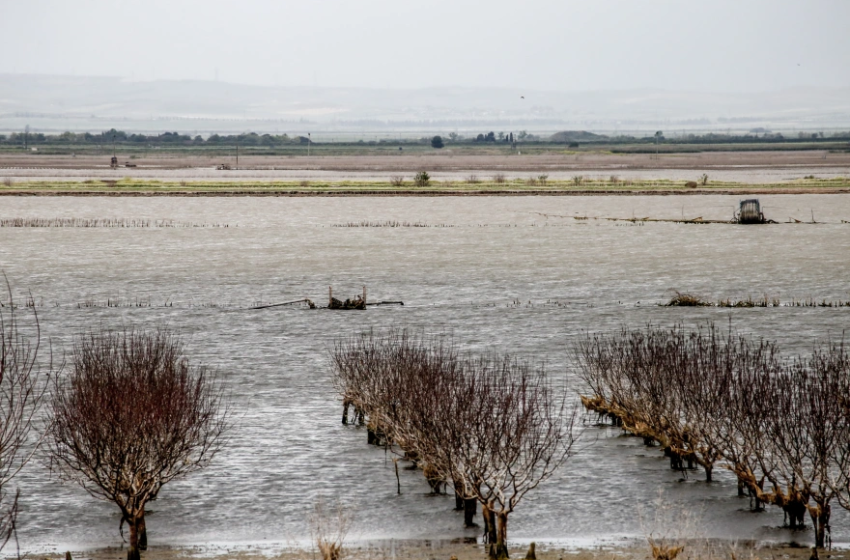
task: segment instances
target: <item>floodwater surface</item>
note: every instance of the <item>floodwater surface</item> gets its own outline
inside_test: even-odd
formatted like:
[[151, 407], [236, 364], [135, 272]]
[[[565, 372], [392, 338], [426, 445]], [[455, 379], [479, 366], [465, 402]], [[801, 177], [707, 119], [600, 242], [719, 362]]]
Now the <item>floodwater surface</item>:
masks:
[[[708, 321], [778, 341], [787, 355], [809, 351], [814, 341], [840, 337], [850, 324], [850, 308], [669, 308], [658, 306], [680, 290], [712, 300], [767, 296], [783, 300], [850, 300], [850, 211], [850, 195], [761, 196], [767, 218], [819, 222], [755, 226], [608, 221], [608, 217], [729, 219], [738, 202], [735, 196], [517, 198], [1, 198], [0, 218], [114, 218], [170, 220], [183, 225], [225, 224], [229, 227], [99, 228], [0, 228], [0, 268], [8, 276], [19, 304], [32, 295], [44, 339], [50, 339], [56, 362], [69, 353], [75, 336], [88, 329], [166, 325], [182, 336], [191, 359], [214, 366], [232, 394], [233, 426], [228, 444], [209, 468], [166, 486], [148, 510], [150, 544], [199, 545], [218, 542], [260, 546], [309, 539], [306, 518], [317, 499], [342, 502], [353, 514], [356, 539], [430, 539], [480, 536], [477, 529], [466, 530], [450, 496], [430, 496], [421, 472], [402, 470], [399, 496], [390, 454], [367, 444], [365, 430], [340, 424], [341, 405], [333, 390], [328, 351], [336, 337], [393, 326], [451, 334], [462, 349], [507, 351], [546, 363], [547, 371], [577, 386], [569, 348], [582, 333], [681, 321], [690, 326]], [[561, 541], [649, 533], [659, 515], [686, 520], [694, 536], [810, 542], [811, 532], [782, 530], [783, 515], [776, 508], [753, 514], [746, 499], [737, 498], [734, 477], [721, 471], [709, 486], [696, 471], [685, 478], [670, 469], [660, 450], [589, 421], [576, 454], [547, 482], [528, 495], [511, 516], [510, 538]], [[19, 536], [23, 551], [110, 546], [120, 544], [118, 508], [92, 498], [72, 482], [61, 481], [38, 459], [14, 481], [21, 493]], [[289, 306], [251, 311], [253, 305], [309, 298], [324, 305], [330, 285], [338, 298], [359, 294], [365, 284], [370, 301], [404, 301], [404, 305], [340, 312]], [[850, 517], [835, 504], [832, 523], [834, 541], [850, 543]]]

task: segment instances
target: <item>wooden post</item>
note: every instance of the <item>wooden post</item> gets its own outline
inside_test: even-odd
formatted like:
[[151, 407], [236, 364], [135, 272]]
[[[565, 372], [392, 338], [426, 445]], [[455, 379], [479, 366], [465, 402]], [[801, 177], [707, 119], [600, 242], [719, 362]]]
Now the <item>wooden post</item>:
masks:
[[333, 300], [332, 291], [332, 286], [329, 286], [329, 302], [328, 300], [329, 307], [332, 303], [332, 298]]
[[366, 298], [367, 294], [366, 290], [366, 286], [364, 284], [363, 289], [362, 299], [365, 306], [366, 303]]

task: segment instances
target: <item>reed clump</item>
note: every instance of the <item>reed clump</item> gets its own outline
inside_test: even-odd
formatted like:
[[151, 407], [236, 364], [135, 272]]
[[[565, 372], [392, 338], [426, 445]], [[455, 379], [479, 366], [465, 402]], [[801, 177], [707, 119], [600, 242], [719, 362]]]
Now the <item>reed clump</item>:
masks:
[[210, 227], [214, 228], [229, 227], [229, 225], [217, 223], [207, 224], [187, 222], [181, 222], [169, 220], [133, 219], [123, 218], [0, 218], [0, 227], [62, 228], [176, 228], [199, 227]]
[[719, 301], [716, 305], [719, 307], [736, 308], [754, 308], [758, 307], [762, 308], [773, 307], [780, 307], [782, 304], [778, 298], [769, 298], [765, 296], [759, 299], [754, 299], [748, 296], [747, 299], [741, 300], [734, 300], [728, 299]]
[[669, 307], [673, 306], [690, 307], [704, 307], [710, 306], [714, 305], [710, 302], [703, 300], [697, 296], [685, 293], [682, 293], [677, 291], [675, 296], [672, 297], [669, 302], [665, 305]]
[[838, 308], [850, 306], [850, 300], [831, 300], [823, 299], [819, 301], [812, 298], [800, 300], [795, 299], [783, 303], [779, 298], [766, 296], [759, 298], [748, 297], [744, 299], [737, 300], [729, 298], [719, 300], [715, 302], [704, 300], [697, 296], [678, 292], [666, 303], [660, 305], [671, 307], [675, 306], [690, 307], [752, 308], [802, 307]]
[[447, 224], [430, 224], [423, 222], [412, 222], [392, 220], [382, 221], [369, 221], [366, 220], [358, 222], [349, 222], [334, 224], [330, 227], [355, 227], [378, 228], [382, 227], [397, 228], [429, 228], [434, 227], [441, 228], [454, 227], [453, 225]]

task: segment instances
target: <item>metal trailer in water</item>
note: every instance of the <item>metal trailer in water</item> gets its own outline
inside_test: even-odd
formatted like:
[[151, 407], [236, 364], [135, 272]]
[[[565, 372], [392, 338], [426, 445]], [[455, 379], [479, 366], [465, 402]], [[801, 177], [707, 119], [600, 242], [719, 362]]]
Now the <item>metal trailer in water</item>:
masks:
[[740, 202], [738, 213], [736, 217], [736, 221], [741, 224], [760, 224], [765, 223], [764, 216], [760, 209], [760, 203], [758, 199], [748, 199]]

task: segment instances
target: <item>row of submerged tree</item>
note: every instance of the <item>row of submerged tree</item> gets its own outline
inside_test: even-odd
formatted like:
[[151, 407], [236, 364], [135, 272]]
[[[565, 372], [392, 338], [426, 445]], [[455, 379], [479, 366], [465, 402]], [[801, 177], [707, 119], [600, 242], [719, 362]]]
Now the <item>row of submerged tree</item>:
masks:
[[382, 445], [421, 468], [435, 492], [443, 485], [450, 485], [456, 496], [456, 508], [464, 510], [464, 524], [469, 527], [480, 503], [489, 558], [507, 558], [508, 518], [526, 494], [552, 475], [570, 457], [575, 439], [576, 409], [570, 406], [566, 388], [553, 385], [542, 366], [524, 362], [506, 354], [462, 355], [449, 339], [417, 335], [400, 329], [381, 334], [366, 333], [337, 341], [332, 352], [336, 388], [344, 400], [343, 424], [353, 421], [367, 425], [370, 442]]
[[830, 509], [833, 501], [850, 510], [850, 358], [842, 341], [817, 345], [809, 355], [783, 360], [775, 343], [728, 332], [724, 334], [712, 325], [690, 331], [680, 325], [666, 330], [651, 325], [642, 330], [625, 328], [615, 335], [589, 335], [576, 346], [579, 374], [588, 393], [580, 398], [585, 407], [644, 440], [649, 445], [659, 445], [669, 457], [672, 469], [701, 466], [709, 483], [717, 466], [726, 468], [737, 477], [739, 495], [749, 494], [759, 510], [765, 503], [782, 508], [789, 528], [803, 529], [806, 513], [811, 517], [817, 548], [830, 544]]
[[143, 331], [135, 330], [91, 332], [78, 337], [66, 373], [39, 359], [40, 333], [37, 316], [32, 309], [33, 324], [21, 330], [10, 294], [10, 305], [0, 310], [0, 551], [15, 534], [19, 494], [8, 492], [11, 481], [43, 446], [45, 462], [64, 479], [78, 483], [92, 496], [118, 505], [121, 515], [121, 526], [129, 525], [128, 560], [138, 560], [147, 546], [145, 508], [168, 482], [206, 466], [223, 445], [223, 436], [229, 425], [228, 405], [223, 387], [207, 368], [190, 365], [179, 339], [167, 330]]

